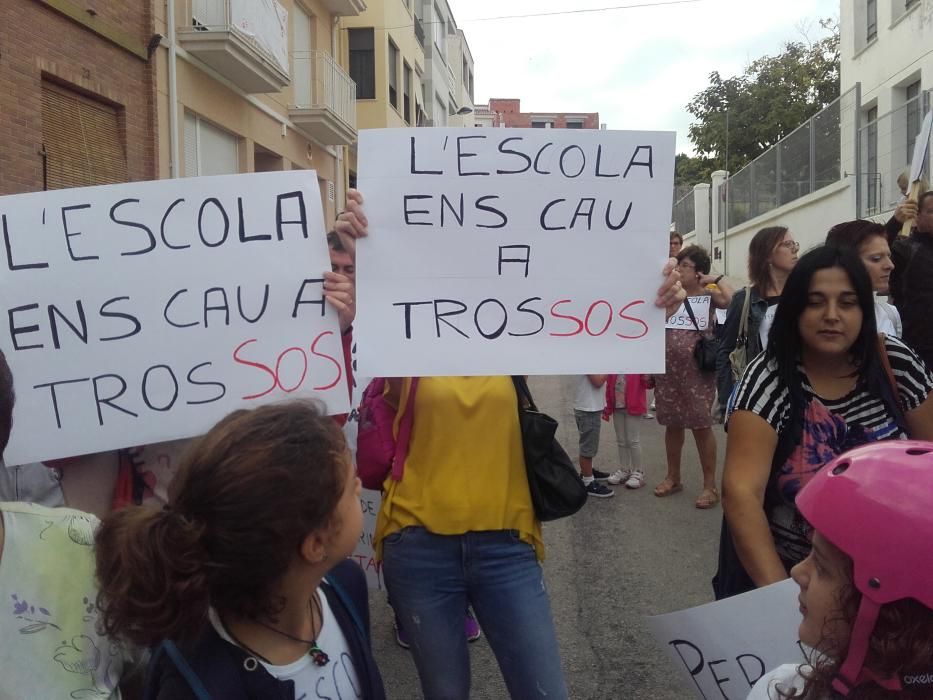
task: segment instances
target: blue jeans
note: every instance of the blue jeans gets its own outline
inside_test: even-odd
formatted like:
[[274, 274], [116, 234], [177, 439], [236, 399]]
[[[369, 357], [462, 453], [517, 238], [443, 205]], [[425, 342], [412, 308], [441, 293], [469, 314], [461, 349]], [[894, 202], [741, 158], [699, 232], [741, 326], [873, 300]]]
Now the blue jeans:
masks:
[[472, 606], [495, 656], [512, 699], [560, 700], [569, 697], [560, 664], [556, 635], [542, 571], [531, 546], [520, 540], [516, 530], [471, 532], [455, 536], [435, 535], [420, 527], [409, 527], [386, 537], [383, 543], [383, 576], [392, 604], [411, 642], [411, 649], [426, 700], [466, 700], [470, 694], [470, 655], [463, 629], [463, 617], [468, 601]]

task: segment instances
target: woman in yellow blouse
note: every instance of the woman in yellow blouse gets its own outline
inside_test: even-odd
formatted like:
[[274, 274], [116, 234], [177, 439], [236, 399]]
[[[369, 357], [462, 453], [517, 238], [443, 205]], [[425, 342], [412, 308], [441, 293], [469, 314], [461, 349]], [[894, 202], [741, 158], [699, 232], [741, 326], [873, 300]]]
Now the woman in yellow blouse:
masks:
[[[535, 517], [525, 471], [516, 392], [509, 376], [479, 376], [471, 377], [423, 377], [417, 385], [409, 450], [401, 482], [387, 478], [374, 540], [391, 602], [407, 634], [426, 699], [467, 699], [470, 686], [469, 653], [463, 630], [463, 611], [471, 604], [492, 648], [512, 698], [567, 698], [567, 693], [541, 564], [544, 554], [541, 525]], [[366, 220], [358, 193], [351, 192], [347, 210], [338, 219], [337, 230], [352, 239], [366, 234]], [[670, 262], [656, 304], [676, 308], [684, 297], [678, 275]], [[410, 379], [389, 380], [389, 402], [406, 406]]]

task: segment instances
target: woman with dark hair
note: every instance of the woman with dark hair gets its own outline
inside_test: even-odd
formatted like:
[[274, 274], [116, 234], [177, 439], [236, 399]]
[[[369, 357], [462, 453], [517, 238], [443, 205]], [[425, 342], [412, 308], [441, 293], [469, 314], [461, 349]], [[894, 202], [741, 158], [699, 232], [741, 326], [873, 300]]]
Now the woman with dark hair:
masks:
[[[739, 377], [744, 367], [734, 367], [729, 355], [739, 346], [744, 348], [746, 361], [750, 361], [764, 349], [772, 319], [786, 280], [797, 261], [799, 245], [785, 226], [763, 228], [755, 234], [749, 246], [748, 265], [749, 286], [735, 293], [729, 306], [721, 337], [721, 342], [717, 355], [717, 385], [720, 414], [724, 415], [727, 402], [736, 380], [736, 373]], [[745, 328], [740, 337], [740, 328], [745, 317]]]
[[[712, 427], [711, 409], [715, 395], [715, 377], [713, 373], [701, 371], [694, 356], [694, 349], [701, 336], [711, 337], [715, 309], [728, 306], [728, 295], [718, 288], [714, 292], [705, 288], [711, 265], [710, 257], [704, 248], [692, 244], [676, 255], [681, 281], [687, 297], [682, 311], [674, 317], [682, 320], [682, 327], [666, 329], [666, 373], [654, 377], [658, 424], [664, 425], [667, 463], [667, 475], [654, 489], [655, 496], [665, 497], [681, 491], [681, 459], [686, 429], [692, 431], [699, 455], [703, 476], [703, 488], [695, 502], [697, 509], [713, 508], [720, 501], [716, 483], [716, 442]], [[700, 305], [697, 301], [706, 296], [712, 297], [709, 304]], [[697, 309], [694, 313], [692, 299]]]
[[[832, 227], [826, 237], [826, 244], [849, 248], [857, 253], [869, 273], [874, 292], [879, 295], [888, 295], [891, 275], [895, 267], [893, 263], [885, 226], [866, 220], [855, 220], [838, 224]], [[878, 332], [898, 337], [902, 337], [902, 325], [899, 313], [894, 306], [875, 298], [875, 315]]]
[[385, 698], [382, 682], [370, 650], [367, 588], [362, 570], [348, 559], [362, 531], [359, 482], [340, 427], [310, 403], [292, 402], [233, 412], [191, 445], [171, 485], [169, 503], [163, 508], [139, 506], [116, 511], [104, 519], [95, 539], [101, 627], [110, 634], [149, 648], [170, 639], [157, 650], [147, 676], [146, 698], [175, 699], [205, 697], [196, 691], [191, 672], [213, 699], [332, 697]]
[[767, 350], [749, 364], [730, 407], [727, 447], [723, 479], [723, 507], [738, 557], [750, 578], [744, 586], [732, 585], [729, 593], [786, 579], [789, 569], [809, 554], [808, 530], [795, 505], [796, 493], [833, 457], [853, 447], [874, 441], [904, 438], [933, 439], [933, 374], [913, 351], [895, 338], [880, 339], [876, 331], [872, 290], [866, 268], [852, 251], [824, 245], [805, 254], [788, 277], [769, 336]]

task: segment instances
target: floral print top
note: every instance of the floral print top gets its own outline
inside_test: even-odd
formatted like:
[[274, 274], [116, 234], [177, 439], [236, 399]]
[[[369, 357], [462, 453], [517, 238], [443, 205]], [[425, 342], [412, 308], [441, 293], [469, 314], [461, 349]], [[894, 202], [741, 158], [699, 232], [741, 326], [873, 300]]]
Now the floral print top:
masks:
[[[809, 552], [808, 528], [795, 507], [796, 495], [814, 474], [837, 455], [868, 442], [906, 437], [881, 398], [870, 393], [861, 382], [846, 396], [832, 401], [816, 395], [801, 367], [801, 381], [807, 401], [802, 417], [802, 432], [799, 440], [784, 463], [773, 465], [765, 497], [765, 509], [778, 553], [787, 565], [792, 565], [803, 560]], [[731, 403], [729, 413], [739, 410], [754, 412], [768, 422], [780, 436], [791, 427], [791, 403], [789, 391], [779, 377], [776, 364], [762, 353], [749, 364]], [[905, 411], [916, 409], [933, 390], [933, 374], [913, 350], [897, 339], [886, 337], [885, 346], [897, 387], [898, 397]]]
[[81, 698], [108, 699], [121, 697], [117, 686], [128, 660], [124, 646], [98, 634], [93, 544], [98, 521], [94, 516], [67, 508], [49, 508], [30, 503], [0, 502], [4, 533], [0, 574], [0, 698]]

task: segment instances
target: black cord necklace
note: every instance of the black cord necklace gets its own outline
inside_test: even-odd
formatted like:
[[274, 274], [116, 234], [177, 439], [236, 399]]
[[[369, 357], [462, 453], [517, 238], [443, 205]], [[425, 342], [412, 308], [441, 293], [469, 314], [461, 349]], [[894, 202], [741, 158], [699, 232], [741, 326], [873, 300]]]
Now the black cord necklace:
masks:
[[[322, 629], [323, 625], [323, 610], [316, 592], [309, 601], [309, 608], [312, 614], [312, 640], [303, 639], [278, 629], [258, 619], [252, 620], [257, 624], [279, 635], [299, 643], [309, 645], [308, 653], [311, 657], [314, 664], [320, 667], [326, 666], [329, 661], [329, 657], [320, 647], [317, 642], [317, 636], [321, 633], [319, 628], [315, 634], [314, 615], [316, 609]], [[228, 628], [227, 632], [236, 643], [265, 663], [272, 665], [270, 661], [256, 652], [232, 635]]]

